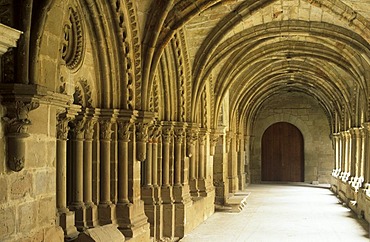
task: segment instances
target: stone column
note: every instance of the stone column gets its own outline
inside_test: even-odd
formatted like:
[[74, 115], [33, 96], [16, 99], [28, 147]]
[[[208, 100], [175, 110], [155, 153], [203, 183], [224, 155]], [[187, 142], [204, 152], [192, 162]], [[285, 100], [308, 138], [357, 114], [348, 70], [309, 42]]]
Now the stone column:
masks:
[[83, 199], [85, 204], [86, 210], [86, 223], [87, 227], [94, 227], [98, 225], [98, 214], [97, 207], [92, 200], [92, 178], [93, 172], [92, 167], [93, 157], [92, 159], [93, 149], [93, 143], [92, 145], [94, 134], [94, 128], [96, 124], [97, 120], [92, 116], [93, 111], [86, 108], [85, 115], [86, 120], [85, 125], [85, 138], [83, 154], [83, 187], [84, 185], [83, 192]]
[[185, 145], [185, 140], [187, 123], [175, 123], [174, 130], [175, 152], [175, 175], [173, 191], [175, 203], [175, 237], [183, 237], [185, 234], [185, 227], [186, 221], [187, 207], [189, 207], [191, 200], [189, 185], [183, 180], [185, 168], [185, 155], [184, 151], [186, 150]]
[[198, 160], [199, 158], [196, 152], [195, 146], [198, 139], [199, 128], [198, 125], [194, 124], [190, 124], [187, 129], [187, 155], [189, 158], [189, 167], [190, 165], [189, 174], [189, 178], [190, 194], [194, 197], [199, 197], [198, 182], [197, 173], [196, 175]]
[[340, 137], [338, 133], [334, 133], [332, 136], [333, 140], [333, 143], [335, 155], [334, 159], [335, 159], [334, 169], [332, 173], [332, 174], [334, 177], [338, 177], [339, 174], [338, 173], [340, 170], [341, 163], [340, 162]]
[[229, 189], [231, 193], [235, 193], [238, 189], [238, 182], [237, 165], [237, 161], [236, 142], [236, 138], [232, 131], [228, 131], [227, 134], [226, 139], [227, 137], [227, 142], [229, 145], [228, 151], [229, 159], [228, 169], [229, 171]]
[[244, 135], [243, 135], [239, 133], [238, 136], [238, 141], [239, 139], [238, 146], [238, 179], [239, 185], [238, 190], [244, 190], [246, 181], [245, 180], [245, 148], [244, 139]]
[[58, 212], [58, 221], [57, 221], [64, 231], [66, 237], [72, 238], [77, 236], [78, 232], [75, 226], [75, 221], [74, 212], [69, 211], [67, 207], [67, 201], [66, 197], [67, 193], [67, 146], [67, 140], [69, 129], [68, 122], [73, 119], [74, 115], [72, 115], [65, 112], [59, 114], [57, 118], [57, 129], [56, 127], [57, 135], [57, 142], [56, 169], [56, 204]]
[[360, 156], [360, 150], [361, 146], [358, 146], [361, 139], [360, 135], [359, 130], [358, 128], [353, 128], [350, 130], [351, 140], [351, 148], [350, 146], [351, 152], [351, 157], [349, 167], [349, 169], [352, 182], [354, 177], [355, 179], [356, 175], [356, 166], [358, 165]]
[[364, 183], [369, 184], [370, 184], [370, 123], [368, 122], [363, 124], [365, 135], [364, 133], [365, 139], [365, 146], [364, 150], [365, 150], [364, 158], [363, 171]]
[[100, 202], [98, 207], [99, 219], [101, 225], [110, 224], [116, 223], [116, 206], [112, 203], [111, 198], [111, 141], [112, 143], [111, 137], [113, 132], [112, 129], [112, 124], [115, 120], [115, 116], [113, 110], [101, 110], [101, 115], [99, 118], [100, 144], [100, 182]]
[[170, 161], [171, 163], [170, 157], [171, 147], [170, 147], [173, 142], [173, 126], [172, 122], [162, 122], [162, 143], [163, 165], [162, 169], [163, 177], [161, 193], [162, 193], [163, 205], [163, 219], [164, 217], [163, 225], [164, 229], [163, 230], [163, 236], [170, 238], [174, 238], [174, 210], [173, 187], [171, 186], [170, 173]]
[[85, 121], [82, 116], [78, 116], [72, 123], [72, 127], [71, 131], [72, 137], [72, 162], [73, 166], [71, 170], [72, 172], [72, 178], [73, 182], [72, 191], [72, 202], [70, 208], [75, 211], [75, 225], [79, 230], [83, 230], [86, 226], [86, 210], [83, 199], [83, 176], [84, 178], [83, 168], [84, 134], [85, 130], [84, 129]]
[[199, 195], [203, 197], [207, 197], [207, 192], [206, 175], [205, 177], [206, 171], [206, 158], [207, 160], [206, 153], [207, 133], [206, 129], [201, 128], [199, 133], [198, 140], [199, 154], [199, 158], [198, 183]]
[[[144, 203], [141, 199], [141, 162], [144, 162], [147, 157], [146, 150], [148, 139], [148, 129], [152, 124], [154, 116], [153, 113], [131, 111], [130, 116], [135, 123], [132, 127], [133, 129], [133, 134], [130, 141], [128, 143], [128, 179], [128, 197], [129, 203], [121, 203], [117, 208], [117, 213], [120, 218], [118, 229], [127, 237], [129, 237], [136, 241], [148, 241], [150, 237], [150, 230], [147, 216], [145, 214]], [[127, 116], [129, 111], [121, 110], [118, 115], [118, 117], [123, 116]]]
[[163, 237], [163, 202], [161, 192], [161, 179], [159, 179], [161, 174], [159, 171], [159, 167], [161, 167], [162, 163], [161, 155], [162, 151], [161, 146], [161, 134], [162, 136], [161, 126], [155, 125], [154, 127], [152, 141], [152, 159], [153, 163], [152, 170], [153, 174], [152, 175], [152, 179], [154, 199], [154, 210], [155, 212], [153, 225], [151, 225], [151, 236], [156, 240], [161, 241]]

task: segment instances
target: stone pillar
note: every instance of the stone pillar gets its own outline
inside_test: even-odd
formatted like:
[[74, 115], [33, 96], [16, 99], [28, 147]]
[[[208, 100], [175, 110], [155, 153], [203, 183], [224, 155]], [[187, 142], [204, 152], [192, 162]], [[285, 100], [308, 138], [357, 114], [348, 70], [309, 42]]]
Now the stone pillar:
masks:
[[332, 174], [334, 177], [338, 177], [338, 171], [339, 173], [341, 168], [340, 155], [340, 137], [338, 133], [334, 133], [332, 136], [333, 140], [333, 144], [335, 155], [334, 159], [335, 164], [334, 165], [334, 169]]
[[189, 167], [190, 165], [189, 174], [189, 180], [190, 192], [191, 196], [195, 197], [199, 197], [198, 183], [197, 174], [196, 175], [198, 161], [199, 157], [197, 155], [195, 147], [196, 142], [198, 139], [199, 128], [196, 124], [192, 124], [188, 126], [187, 131], [187, 155], [189, 158]]
[[93, 110], [85, 109], [85, 116], [86, 120], [85, 125], [85, 138], [83, 154], [83, 187], [84, 185], [83, 192], [83, 198], [86, 209], [86, 226], [90, 228], [98, 225], [98, 213], [96, 204], [92, 200], [92, 177], [93, 173], [92, 164], [93, 160], [92, 156], [93, 152], [93, 143], [92, 145], [94, 134], [94, 128], [96, 124], [97, 120], [93, 116]]
[[364, 150], [365, 150], [364, 158], [363, 171], [364, 183], [370, 184], [370, 123], [368, 122], [363, 124], [365, 133], [364, 132], [365, 140], [365, 146]]
[[175, 237], [179, 237], [182, 238], [185, 234], [186, 216], [187, 208], [191, 200], [190, 192], [188, 183], [182, 178], [185, 177], [184, 170], [185, 172], [185, 155], [186, 145], [185, 140], [187, 123], [175, 123], [174, 129], [175, 145], [175, 175], [173, 191], [175, 203]]
[[117, 208], [117, 213], [119, 217], [118, 229], [127, 237], [140, 241], [148, 241], [150, 237], [150, 229], [144, 209], [144, 203], [141, 199], [141, 164], [146, 158], [146, 145], [148, 141], [148, 128], [152, 123], [154, 117], [152, 113], [140, 112], [135, 111], [130, 113], [120, 111], [118, 115], [118, 119], [129, 116], [135, 122], [133, 126], [133, 133], [131, 141], [128, 142], [128, 167], [127, 177], [128, 181], [128, 197], [129, 203], [121, 203]]
[[229, 145], [228, 154], [229, 158], [228, 162], [229, 178], [229, 188], [231, 193], [235, 193], [238, 189], [238, 183], [237, 164], [237, 154], [236, 150], [237, 150], [236, 146], [237, 144], [235, 135], [230, 131], [228, 131], [227, 134], [227, 138]]
[[163, 205], [163, 236], [169, 238], [174, 238], [174, 209], [173, 188], [171, 185], [170, 175], [171, 159], [170, 155], [171, 150], [171, 146], [173, 143], [173, 122], [162, 122], [162, 145], [163, 163], [162, 172], [163, 176], [161, 192], [162, 193]]
[[72, 127], [71, 131], [72, 137], [72, 162], [73, 166], [71, 170], [72, 172], [72, 202], [70, 208], [75, 211], [75, 225], [79, 230], [83, 230], [86, 226], [86, 210], [83, 199], [83, 179], [84, 175], [83, 170], [84, 132], [85, 120], [79, 115], [72, 123]]
[[67, 140], [69, 129], [68, 122], [73, 119], [75, 114], [72, 111], [69, 115], [66, 111], [57, 116], [57, 129], [56, 127], [57, 135], [57, 142], [56, 169], [56, 204], [58, 212], [58, 219], [57, 224], [62, 227], [66, 238], [75, 238], [78, 234], [77, 230], [75, 226], [75, 221], [74, 212], [69, 211], [67, 207], [67, 197], [66, 199], [67, 191]]
[[116, 206], [112, 203], [111, 198], [111, 141], [112, 143], [111, 137], [113, 132], [112, 129], [112, 124], [115, 120], [115, 115], [113, 110], [101, 110], [101, 114], [99, 118], [100, 144], [100, 202], [98, 208], [99, 217], [99, 221], [101, 225], [110, 224], [116, 223]]
[[361, 141], [360, 133], [358, 128], [352, 128], [350, 129], [351, 143], [351, 147], [350, 145], [351, 153], [351, 157], [349, 167], [350, 176], [353, 178], [356, 177], [356, 166], [358, 165], [360, 152], [359, 142]]
[[238, 134], [238, 141], [239, 139], [238, 146], [238, 179], [239, 185], [238, 189], [240, 190], [244, 190], [246, 181], [245, 180], [245, 148], [244, 139], [244, 135], [240, 134]]
[[161, 192], [161, 178], [160, 180], [161, 173], [158, 168], [162, 166], [162, 161], [161, 134], [162, 136], [161, 126], [155, 125], [154, 127], [152, 141], [152, 159], [153, 163], [152, 170], [153, 174], [152, 175], [152, 179], [154, 199], [154, 211], [155, 211], [153, 224], [151, 227], [151, 236], [160, 242], [163, 237], [163, 204]]
[[199, 163], [198, 176], [198, 183], [199, 195], [203, 197], [207, 197], [207, 193], [206, 174], [206, 164], [207, 160], [206, 153], [207, 133], [206, 129], [201, 128], [199, 134], [198, 138], [199, 160], [198, 165]]

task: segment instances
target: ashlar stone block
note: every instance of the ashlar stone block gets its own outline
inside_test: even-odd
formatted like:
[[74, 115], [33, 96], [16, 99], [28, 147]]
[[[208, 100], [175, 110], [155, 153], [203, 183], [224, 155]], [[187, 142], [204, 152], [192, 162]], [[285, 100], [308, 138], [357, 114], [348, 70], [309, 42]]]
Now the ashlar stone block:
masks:
[[15, 232], [15, 217], [16, 219], [15, 212], [15, 208], [13, 207], [6, 207], [8, 208], [0, 209], [0, 241], [8, 237]]
[[11, 175], [10, 182], [10, 197], [12, 200], [17, 199], [24, 197], [28, 194], [32, 195], [33, 189], [32, 191], [33, 178], [31, 174], [32, 173], [24, 172], [19, 172], [21, 173], [16, 173]]

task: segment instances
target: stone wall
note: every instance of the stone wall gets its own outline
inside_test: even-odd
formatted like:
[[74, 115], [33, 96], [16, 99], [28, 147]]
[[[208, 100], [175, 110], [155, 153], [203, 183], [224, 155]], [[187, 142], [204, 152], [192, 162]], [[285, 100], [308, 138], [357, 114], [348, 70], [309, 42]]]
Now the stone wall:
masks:
[[277, 122], [287, 122], [296, 126], [302, 133], [304, 141], [304, 153], [305, 173], [304, 177], [305, 182], [310, 182], [317, 181], [320, 183], [330, 183], [331, 172], [334, 165], [334, 152], [331, 144], [330, 135], [330, 126], [323, 110], [317, 101], [303, 94], [291, 93], [287, 93], [283, 96], [275, 96], [265, 103], [258, 114], [252, 130], [252, 135], [250, 167], [251, 183], [259, 183], [261, 180], [261, 142], [264, 131], [271, 125]]
[[[31, 112], [29, 118], [35, 122], [45, 124], [41, 125], [30, 126], [29, 130], [30, 136], [26, 140], [25, 168], [19, 172], [13, 172], [7, 168], [5, 156], [6, 149], [4, 133], [4, 125], [0, 129], [0, 156], [1, 162], [0, 169], [0, 180], [1, 184], [0, 193], [0, 241], [64, 241], [63, 231], [60, 227], [56, 227], [55, 220], [56, 211], [55, 202], [55, 179], [56, 172], [55, 167], [55, 125], [49, 117], [55, 117], [55, 114], [51, 116], [52, 111], [48, 105], [43, 104], [36, 110]], [[0, 116], [4, 116], [4, 108], [0, 106]]]

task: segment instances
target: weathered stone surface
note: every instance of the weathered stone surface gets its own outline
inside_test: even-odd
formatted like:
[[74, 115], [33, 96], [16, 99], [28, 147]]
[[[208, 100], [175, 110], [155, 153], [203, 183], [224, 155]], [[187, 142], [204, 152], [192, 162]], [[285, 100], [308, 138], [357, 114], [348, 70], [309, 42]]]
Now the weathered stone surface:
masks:
[[55, 218], [56, 210], [55, 206], [56, 202], [55, 201], [55, 197], [48, 197], [40, 199], [39, 203], [38, 212], [38, 222], [40, 226], [54, 225], [55, 223]]
[[54, 190], [56, 185], [55, 171], [51, 170], [52, 169], [48, 169], [46, 170], [41, 170], [37, 172], [34, 174], [35, 192], [36, 195], [47, 194], [53, 193]]
[[35, 226], [35, 221], [37, 221], [37, 217], [38, 203], [37, 201], [31, 201], [18, 205], [18, 209], [17, 230], [22, 233], [24, 233], [28, 232], [34, 228]]
[[6, 177], [2, 175], [0, 175], [0, 204], [6, 202], [8, 197], [8, 181]]
[[16, 220], [15, 207], [6, 207], [8, 208], [0, 209], [0, 240], [2, 240], [8, 237], [15, 232], [15, 226]]
[[27, 171], [24, 171], [19, 173], [15, 173], [10, 176], [10, 199], [17, 199], [25, 197], [27, 194], [32, 195], [33, 195], [33, 178], [32, 174]]

